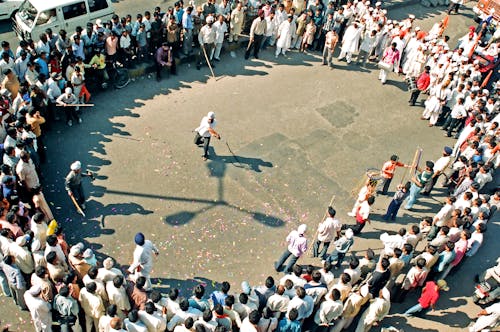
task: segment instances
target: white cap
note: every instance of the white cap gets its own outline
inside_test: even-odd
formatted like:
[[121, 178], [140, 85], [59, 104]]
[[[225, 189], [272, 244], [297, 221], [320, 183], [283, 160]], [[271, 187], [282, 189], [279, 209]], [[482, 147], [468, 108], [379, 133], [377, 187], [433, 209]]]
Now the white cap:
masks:
[[66, 94], [71, 94], [72, 93], [72, 89], [70, 87], [66, 87], [68, 88], [64, 88], [66, 89], [64, 90]]
[[306, 224], [302, 224], [298, 227], [297, 231], [298, 233], [303, 235], [306, 231], [307, 230], [307, 226]]
[[382, 3], [380, 2], [376, 2], [375, 6], [377, 6], [377, 7], [382, 5]]
[[214, 17], [213, 16], [209, 16], [206, 18], [206, 22], [209, 23], [213, 23], [214, 21]]
[[350, 228], [349, 228], [345, 231], [345, 235], [347, 239], [352, 239], [354, 234], [352, 229]]
[[211, 111], [212, 112], [208, 112], [207, 117], [210, 119], [214, 119], [215, 117], [215, 113]]
[[476, 65], [480, 63], [479, 60], [474, 60], [473, 64]]
[[415, 31], [419, 31], [422, 29], [420, 27], [416, 27], [415, 30]]
[[28, 290], [28, 292], [29, 294], [33, 296], [35, 296], [35, 297], [40, 295], [42, 290], [41, 286], [37, 285], [33, 286]]
[[488, 95], [489, 95], [489, 91], [487, 89], [483, 89], [482, 92], [483, 94]]
[[102, 20], [101, 19], [97, 19], [96, 21], [96, 25], [99, 27], [102, 27]]
[[362, 297], [366, 297], [368, 295], [369, 289], [368, 283], [364, 284], [366, 285], [361, 286], [360, 291], [360, 293]]
[[81, 163], [80, 161], [76, 161], [71, 164], [70, 169], [73, 171], [80, 170], [81, 168]]
[[415, 19], [415, 15], [411, 14], [409, 16], [410, 19]]
[[390, 292], [385, 286], [382, 290], [382, 294], [383, 298], [387, 301], [390, 301]]

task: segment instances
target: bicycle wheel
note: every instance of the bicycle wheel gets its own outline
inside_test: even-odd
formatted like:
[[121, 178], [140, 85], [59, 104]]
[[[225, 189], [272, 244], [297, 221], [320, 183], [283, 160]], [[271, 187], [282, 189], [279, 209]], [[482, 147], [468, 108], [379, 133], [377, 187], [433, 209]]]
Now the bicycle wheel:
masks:
[[128, 85], [130, 82], [129, 74], [127, 69], [123, 68], [116, 68], [116, 76], [115, 85], [114, 83], [115, 88], [120, 89]]

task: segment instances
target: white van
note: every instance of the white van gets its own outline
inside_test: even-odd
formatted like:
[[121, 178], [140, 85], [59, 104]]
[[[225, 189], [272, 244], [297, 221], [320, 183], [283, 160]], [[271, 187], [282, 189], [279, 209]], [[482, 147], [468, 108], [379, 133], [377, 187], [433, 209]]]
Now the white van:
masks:
[[60, 29], [66, 30], [68, 34], [72, 34], [77, 26], [85, 27], [88, 22], [95, 22], [96, 19], [107, 20], [115, 13], [111, 1], [112, 0], [25, 0], [15, 15], [13, 27], [16, 34], [20, 40], [32, 39], [37, 40], [40, 34], [44, 33], [47, 28], [51, 28], [56, 35]]
[[17, 12], [17, 10], [22, 2], [22, 0], [0, 0], [0, 20], [4, 20], [13, 18], [15, 13]]

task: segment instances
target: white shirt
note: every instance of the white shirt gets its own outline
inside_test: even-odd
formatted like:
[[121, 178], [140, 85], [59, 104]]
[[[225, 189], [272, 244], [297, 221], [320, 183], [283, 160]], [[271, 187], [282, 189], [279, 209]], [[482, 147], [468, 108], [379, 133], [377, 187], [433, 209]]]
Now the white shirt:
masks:
[[144, 275], [150, 275], [153, 265], [153, 253], [158, 253], [157, 249], [151, 241], [146, 240], [143, 246], [137, 245], [134, 251], [133, 258], [133, 262], [129, 268], [129, 272], [134, 272], [140, 265], [141, 269], [141, 273]]
[[322, 324], [330, 324], [339, 317], [342, 313], [343, 309], [343, 305], [340, 300], [336, 301], [330, 300], [332, 299], [328, 299], [321, 303], [319, 310], [318, 309], [314, 318], [315, 323], [319, 325]]
[[123, 325], [124, 325], [128, 332], [148, 332], [148, 329], [144, 323], [139, 320], [137, 322], [133, 323], [127, 318], [126, 317], [123, 321]]
[[161, 332], [165, 331], [167, 325], [166, 320], [166, 318], [162, 317], [162, 315], [156, 311], [152, 314], [148, 314], [146, 311], [140, 310], [139, 310], [138, 314], [140, 319], [144, 324], [147, 328], [149, 332]]
[[223, 43], [224, 39], [225, 33], [228, 32], [227, 24], [224, 22], [217, 21], [213, 24], [213, 28], [214, 28], [216, 33], [215, 42], [218, 43]]
[[197, 131], [200, 136], [205, 137], [207, 138], [211, 136], [209, 129], [214, 129], [216, 125], [216, 123], [215, 119], [210, 123], [208, 122], [209, 118], [206, 116], [204, 117], [203, 117], [200, 123], [200, 126], [194, 131]]
[[339, 220], [335, 218], [327, 217], [323, 222], [318, 225], [318, 240], [324, 242], [331, 242], [334, 238], [338, 231], [340, 231], [342, 226]]

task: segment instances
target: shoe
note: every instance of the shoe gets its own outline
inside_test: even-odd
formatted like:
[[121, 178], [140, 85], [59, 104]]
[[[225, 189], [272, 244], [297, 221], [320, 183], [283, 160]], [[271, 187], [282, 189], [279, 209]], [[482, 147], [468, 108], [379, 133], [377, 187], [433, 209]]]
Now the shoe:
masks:
[[202, 160], [205, 161], [207, 161], [208, 158], [206, 156], [202, 156]]
[[328, 64], [323, 62], [322, 65], [326, 65]]
[[83, 121], [82, 118], [78, 118], [78, 122], [80, 125]]
[[218, 58], [214, 58], [215, 61], [220, 62], [220, 59]]
[[349, 216], [353, 217], [356, 215], [354, 213], [350, 212], [346, 214]]
[[278, 57], [278, 55], [275, 55], [276, 60]]
[[196, 66], [197, 70], [200, 70], [201, 68], [201, 67], [198, 63]]
[[67, 124], [69, 124], [67, 125], [71, 127], [73, 124], [72, 120], [68, 120]]
[[255, 59], [259, 59], [259, 55], [258, 57], [256, 54]]
[[82, 210], [85, 210], [86, 208], [85, 202], [84, 204], [83, 202], [80, 206]]

